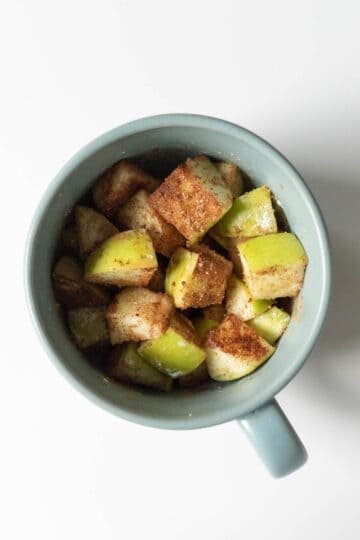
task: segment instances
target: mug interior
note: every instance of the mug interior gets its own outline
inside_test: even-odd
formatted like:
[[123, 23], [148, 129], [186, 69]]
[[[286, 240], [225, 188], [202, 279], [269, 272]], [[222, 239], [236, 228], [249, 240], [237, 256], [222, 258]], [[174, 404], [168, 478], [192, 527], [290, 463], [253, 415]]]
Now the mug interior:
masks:
[[[136, 121], [106, 133], [85, 147], [66, 164], [49, 187], [40, 204], [30, 232], [26, 260], [26, 288], [33, 319], [48, 353], [63, 372], [85, 395], [117, 415], [136, 422], [157, 427], [184, 429], [203, 427], [246, 415], [272, 398], [296, 373], [312, 349], [324, 319], [328, 302], [330, 282], [330, 270], [327, 235], [321, 215], [314, 199], [298, 174], [285, 158], [264, 141], [245, 129], [217, 119], [193, 115], [164, 115]], [[283, 207], [291, 230], [298, 236], [308, 254], [309, 262], [301, 295], [290, 324], [271, 359], [250, 375], [238, 381], [227, 383], [211, 383], [206, 389], [194, 391], [183, 390], [168, 394], [154, 392], [138, 387], [128, 387], [111, 381], [89, 364], [71, 342], [56, 312], [51, 283], [51, 273], [56, 246], [65, 219], [76, 201], [87, 191], [99, 174], [119, 159], [138, 158], [149, 170], [165, 175], [184, 158], [201, 153], [235, 162], [248, 175], [254, 185], [268, 185]]]

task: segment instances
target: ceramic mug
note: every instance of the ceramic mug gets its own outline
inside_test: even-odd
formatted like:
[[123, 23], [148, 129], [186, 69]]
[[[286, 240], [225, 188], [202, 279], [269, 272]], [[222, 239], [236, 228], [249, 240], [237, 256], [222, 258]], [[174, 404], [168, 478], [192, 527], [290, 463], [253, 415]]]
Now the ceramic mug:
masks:
[[[316, 202], [299, 174], [283, 156], [266, 142], [246, 129], [219, 119], [191, 114], [170, 114], [145, 118], [128, 123], [102, 135], [79, 151], [62, 169], [49, 186], [40, 203], [31, 226], [26, 250], [25, 273], [27, 299], [34, 323], [42, 342], [50, 357], [70, 382], [86, 396], [105, 409], [127, 420], [158, 428], [177, 429], [201, 428], [237, 419], [272, 475], [277, 477], [286, 475], [305, 463], [307, 456], [305, 449], [274, 397], [296, 374], [310, 354], [321, 329], [327, 310], [330, 287], [330, 264], [328, 240], [324, 222]], [[78, 199], [88, 190], [100, 173], [120, 159], [140, 156], [150, 166], [160, 166], [159, 174], [165, 174], [181, 160], [198, 153], [235, 162], [251, 179], [255, 186], [267, 184], [283, 206], [290, 228], [302, 242], [309, 258], [309, 262], [301, 295], [301, 304], [270, 360], [245, 378], [229, 383], [211, 383], [205, 391], [178, 391], [167, 394], [122, 386], [109, 380], [89, 364], [71, 342], [56, 312], [51, 283], [51, 274], [56, 246], [65, 217]]]

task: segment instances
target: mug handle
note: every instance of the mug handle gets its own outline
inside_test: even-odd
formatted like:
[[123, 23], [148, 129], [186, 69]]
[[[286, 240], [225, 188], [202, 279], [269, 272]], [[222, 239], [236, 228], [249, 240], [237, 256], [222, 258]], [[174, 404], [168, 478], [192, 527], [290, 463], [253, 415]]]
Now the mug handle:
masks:
[[285, 476], [291, 473], [306, 463], [307, 459], [307, 453], [305, 448], [286, 416], [275, 399], [246, 416], [237, 420], [241, 427], [246, 434], [254, 448], [272, 476], [277, 478]]

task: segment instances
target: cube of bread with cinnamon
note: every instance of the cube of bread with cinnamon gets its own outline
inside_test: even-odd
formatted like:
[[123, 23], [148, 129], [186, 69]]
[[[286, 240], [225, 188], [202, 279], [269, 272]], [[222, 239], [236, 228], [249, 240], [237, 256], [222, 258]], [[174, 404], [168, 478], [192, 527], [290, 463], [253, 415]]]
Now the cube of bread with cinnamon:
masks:
[[192, 245], [200, 240], [212, 226], [218, 222], [231, 206], [232, 202], [232, 194], [230, 189], [223, 179], [215, 165], [205, 156], [199, 156], [192, 159], [187, 159], [185, 163], [179, 165], [149, 197], [150, 204], [166, 221], [174, 226], [188, 241], [188, 245]]

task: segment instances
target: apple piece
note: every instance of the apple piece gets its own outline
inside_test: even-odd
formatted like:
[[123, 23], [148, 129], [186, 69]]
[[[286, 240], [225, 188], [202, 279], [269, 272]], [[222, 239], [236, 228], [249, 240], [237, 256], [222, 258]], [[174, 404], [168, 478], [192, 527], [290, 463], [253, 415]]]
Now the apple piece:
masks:
[[177, 378], [190, 372], [197, 368], [205, 359], [206, 354], [201, 345], [200, 339], [197, 335], [192, 324], [186, 317], [179, 313], [175, 313], [172, 318], [168, 329], [161, 337], [153, 340], [145, 341], [138, 349], [138, 353], [148, 362], [160, 371], [168, 375], [173, 378]]
[[118, 233], [119, 231], [108, 219], [101, 214], [91, 208], [78, 205], [75, 209], [75, 219], [77, 234], [81, 257], [84, 258], [89, 255], [92, 251], [108, 238]]
[[204, 317], [195, 317], [192, 322], [193, 322], [196, 331], [199, 337], [203, 340], [205, 339], [209, 331], [215, 327], [218, 326], [219, 322], [215, 320], [211, 319], [208, 319]]
[[291, 233], [284, 232], [262, 236], [237, 243], [234, 247], [235, 258], [240, 261], [243, 272], [243, 278], [249, 289], [253, 299], [268, 299], [284, 297], [295, 297], [299, 292], [302, 286], [306, 266], [308, 262], [308, 258], [300, 241]]
[[233, 197], [239, 197], [243, 193], [244, 189], [244, 183], [242, 175], [240, 170], [238, 166], [231, 162], [227, 161], [222, 161], [214, 163], [222, 177], [230, 189]]
[[77, 347], [81, 349], [88, 349], [95, 346], [106, 344], [109, 340], [109, 336], [106, 324], [105, 313], [107, 308], [101, 307], [86, 307], [82, 308], [74, 309], [68, 311], [67, 317], [69, 329]]
[[121, 160], [108, 169], [97, 181], [93, 190], [93, 198], [95, 205], [99, 211], [108, 217], [111, 217], [119, 207], [127, 201], [139, 188], [143, 187], [149, 192], [153, 191], [159, 186], [160, 182], [156, 179], [142, 171], [138, 166], [126, 160]]
[[255, 330], [257, 334], [264, 338], [268, 343], [273, 344], [280, 338], [285, 331], [291, 319], [290, 315], [285, 311], [275, 306], [269, 309], [248, 322], [249, 325]]
[[77, 233], [75, 224], [71, 223], [63, 228], [61, 235], [61, 240], [64, 250], [70, 253], [77, 255], [79, 252], [79, 247]]
[[224, 298], [227, 281], [232, 271], [232, 263], [214, 251], [203, 245], [196, 245], [190, 250], [183, 248], [178, 248], [171, 258], [167, 271], [165, 281], [165, 291], [174, 298], [175, 306], [182, 309], [190, 307], [205, 307], [212, 304], [220, 304]]
[[126, 204], [120, 207], [116, 214], [116, 221], [130, 229], [137, 229], [144, 228], [149, 234], [152, 240], [155, 251], [169, 258], [177, 247], [184, 245], [185, 241], [184, 237], [170, 224], [165, 221], [156, 210], [149, 205], [149, 194], [144, 190], [139, 190], [128, 200]]
[[53, 273], [53, 289], [56, 300], [61, 304], [69, 308], [88, 307], [103, 306], [109, 303], [110, 299], [108, 292], [98, 285], [94, 285], [86, 282], [82, 279], [82, 266], [75, 258], [68, 256], [63, 256], [56, 263]]
[[148, 287], [149, 289], [155, 292], [164, 292], [165, 288], [165, 275], [161, 267], [159, 265], [149, 282]]
[[108, 307], [106, 316], [110, 334], [110, 340], [113, 345], [127, 341], [140, 341], [158, 338], [164, 334], [169, 325], [171, 317], [174, 311], [174, 307], [172, 299], [166, 294], [153, 292], [148, 289], [139, 287], [132, 287], [122, 290]]
[[271, 199], [271, 194], [270, 190], [266, 185], [252, 190], [240, 196], [235, 199], [231, 208], [217, 224], [214, 228], [214, 233], [220, 237], [231, 238], [237, 238], [240, 240], [245, 240], [249, 238], [277, 232], [277, 224]]
[[215, 223], [220, 220], [231, 206], [232, 202], [232, 194], [214, 164], [205, 156], [199, 156], [193, 159], [189, 159], [175, 169], [149, 198], [149, 203], [167, 222], [172, 224], [188, 241], [189, 246], [198, 242]]
[[227, 250], [229, 250], [231, 245], [231, 239], [226, 237], [224, 237], [218, 234], [217, 233], [214, 228], [208, 231], [208, 236], [216, 242], [223, 248]]
[[255, 370], [269, 358], [273, 353], [275, 349], [261, 337], [256, 334], [256, 332], [234, 314], [228, 314], [218, 326], [209, 332], [205, 345], [207, 356], [207, 365], [210, 377], [217, 381], [229, 381], [241, 378]]
[[238, 316], [241, 320], [246, 321], [250, 320], [264, 312], [271, 304], [272, 300], [265, 300], [261, 299], [255, 300], [251, 297], [250, 291], [245, 283], [234, 275], [231, 275], [226, 292], [226, 309], [228, 313], [232, 313]]
[[158, 266], [155, 252], [152, 243], [151, 238], [145, 230], [131, 230], [119, 233], [107, 239], [97, 248], [90, 254], [85, 263], [85, 272], [84, 276], [87, 281], [106, 285], [127, 286], [146, 286], [150, 281]]
[[187, 374], [182, 376], [178, 378], [180, 388], [191, 388], [195, 386], [199, 385], [209, 380], [209, 376], [206, 361], [203, 361], [196, 369]]
[[126, 343], [125, 345], [115, 347], [110, 355], [107, 372], [109, 376], [118, 381], [140, 385], [153, 389], [167, 392], [171, 390], [173, 383], [172, 378], [160, 372], [144, 360], [137, 352], [137, 344], [133, 343]]

